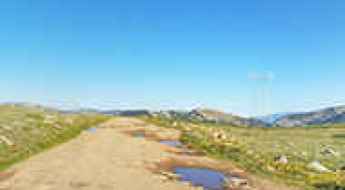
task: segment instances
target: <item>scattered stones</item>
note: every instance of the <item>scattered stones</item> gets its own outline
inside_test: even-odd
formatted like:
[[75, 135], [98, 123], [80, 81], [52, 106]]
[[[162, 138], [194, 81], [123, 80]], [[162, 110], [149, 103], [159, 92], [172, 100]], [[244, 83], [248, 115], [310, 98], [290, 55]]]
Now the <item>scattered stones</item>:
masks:
[[14, 146], [15, 144], [10, 140], [6, 137], [4, 136], [0, 136], [0, 142], [4, 143], [8, 146]]
[[283, 155], [279, 155], [281, 156], [277, 156], [274, 160], [275, 160], [275, 162], [282, 164], [288, 164], [289, 162], [287, 156]]
[[161, 171], [160, 173], [162, 177], [161, 178], [161, 179], [166, 180], [177, 180], [181, 177], [176, 174], [169, 172]]
[[236, 177], [231, 177], [226, 183], [226, 187], [228, 187], [230, 189], [248, 189], [249, 187], [249, 185], [248, 180]]
[[326, 173], [331, 172], [331, 170], [330, 170], [324, 166], [318, 161], [314, 161], [310, 163], [307, 167], [312, 170], [317, 171], [315, 172]]

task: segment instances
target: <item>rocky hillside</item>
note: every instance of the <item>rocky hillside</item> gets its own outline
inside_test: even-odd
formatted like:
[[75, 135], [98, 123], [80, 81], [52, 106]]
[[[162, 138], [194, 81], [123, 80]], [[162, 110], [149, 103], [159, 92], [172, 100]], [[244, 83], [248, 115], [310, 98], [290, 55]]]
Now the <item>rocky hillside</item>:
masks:
[[195, 121], [216, 123], [230, 125], [235, 126], [258, 127], [295, 127], [313, 125], [317, 125], [338, 124], [345, 123], [345, 106], [337, 106], [311, 112], [300, 113], [302, 112], [294, 113], [290, 113], [275, 114], [268, 117], [248, 118], [243, 117], [215, 110], [209, 109], [195, 109], [191, 111], [187, 112], [179, 111], [166, 111], [150, 114], [153, 115], [158, 115], [162, 116], [166, 118], [175, 119], [191, 120]]
[[154, 112], [147, 110], [115, 110], [103, 111], [88, 109], [80, 110], [72, 112], [66, 112], [69, 113], [73, 113], [77, 114], [84, 113], [95, 113], [114, 116], [124, 116], [128, 117], [147, 116], [157, 116], [166, 118], [174, 120], [182, 120], [206, 122], [216, 123], [230, 125], [235, 126], [258, 127], [290, 127], [312, 125], [337, 124], [341, 123], [345, 123], [345, 106], [338, 106], [310, 112], [303, 113], [299, 112], [291, 113], [284, 113], [274, 114], [267, 116], [252, 118], [248, 118], [223, 112], [221, 111], [210, 109], [195, 109], [191, 111], [182, 111], [174, 110], [166, 111]]
[[235, 115], [215, 110], [207, 109], [195, 109], [197, 110], [192, 110], [189, 114], [191, 118], [195, 118], [195, 119], [208, 122], [212, 122], [216, 123], [225, 124], [236, 126], [257, 127], [266, 127], [269, 125], [259, 120], [252, 118], [248, 118], [242, 117]]
[[143, 116], [147, 116], [151, 114], [151, 112], [147, 110], [111, 110], [107, 111], [101, 111], [97, 113], [107, 114], [105, 115], [120, 116], [128, 117]]
[[273, 125], [276, 121], [285, 116], [292, 114], [293, 113], [277, 113], [275, 114], [274, 114], [262, 116], [254, 117], [257, 119], [268, 124]]
[[324, 109], [311, 112], [302, 113], [294, 114], [290, 114], [282, 117], [277, 120], [274, 124], [278, 126], [285, 127], [293, 127], [298, 126], [315, 125], [336, 124], [345, 123], [345, 106], [340, 106], [336, 107], [332, 107]]
[[231, 114], [222, 112], [220, 111], [209, 109], [195, 109], [193, 110], [188, 112], [178, 111], [164, 111], [156, 113], [153, 113], [152, 116], [158, 116], [170, 119], [179, 120], [186, 120], [193, 121], [206, 122], [222, 124], [230, 125], [235, 126], [241, 126], [250, 127], [248, 126], [257, 127], [267, 127], [270, 125], [257, 119], [251, 118], [246, 118]]
[[0, 106], [0, 171], [13, 163], [28, 157], [44, 150], [50, 147], [68, 140], [79, 134], [82, 131], [99, 123], [103, 122], [106, 118], [105, 116], [94, 114], [63, 114], [55, 110], [38, 106], [18, 104], [5, 104]]

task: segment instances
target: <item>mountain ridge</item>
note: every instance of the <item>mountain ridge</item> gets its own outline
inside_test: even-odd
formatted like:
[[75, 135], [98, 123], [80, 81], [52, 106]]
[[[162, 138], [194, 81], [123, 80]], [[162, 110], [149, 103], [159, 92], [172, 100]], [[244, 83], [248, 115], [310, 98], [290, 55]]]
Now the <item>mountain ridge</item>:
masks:
[[192, 120], [202, 122], [207, 122], [230, 125], [236, 126], [257, 127], [297, 127], [317, 125], [345, 124], [345, 105], [329, 107], [307, 112], [303, 112], [279, 113], [266, 116], [252, 117], [244, 117], [230, 113], [226, 113], [218, 110], [206, 108], [199, 108], [188, 111], [169, 110], [167, 111], [151, 111], [147, 109], [119, 110], [102, 110], [86, 108], [74, 110], [65, 110], [43, 106], [37, 104], [23, 103], [5, 103], [0, 105], [26, 107], [30, 107], [47, 110], [55, 111], [63, 113], [97, 113], [107, 115], [132, 117], [141, 116], [161, 116], [171, 118]]
[[301, 113], [291, 114], [289, 114], [280, 118], [276, 121], [274, 123], [275, 125], [285, 127], [294, 127], [312, 125], [319, 125], [334, 124], [338, 124], [345, 123], [345, 106], [336, 106], [332, 107], [329, 107], [313, 111]]

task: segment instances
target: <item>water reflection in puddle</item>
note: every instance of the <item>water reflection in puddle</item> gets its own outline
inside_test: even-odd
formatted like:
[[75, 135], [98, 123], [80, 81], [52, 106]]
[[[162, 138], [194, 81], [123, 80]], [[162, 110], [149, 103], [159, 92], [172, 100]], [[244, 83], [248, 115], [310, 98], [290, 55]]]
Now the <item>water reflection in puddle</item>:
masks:
[[97, 129], [93, 127], [86, 130], [91, 133], [94, 133], [98, 130]]
[[224, 190], [224, 185], [226, 181], [226, 176], [222, 173], [214, 170], [198, 168], [197, 168], [178, 167], [174, 169], [175, 174], [179, 175], [180, 176], [182, 181], [190, 182], [192, 185], [196, 186], [200, 186], [204, 188], [206, 190]]
[[160, 143], [168, 146], [175, 147], [182, 147], [183, 145], [180, 141], [176, 140], [162, 140], [164, 141], [160, 141]]

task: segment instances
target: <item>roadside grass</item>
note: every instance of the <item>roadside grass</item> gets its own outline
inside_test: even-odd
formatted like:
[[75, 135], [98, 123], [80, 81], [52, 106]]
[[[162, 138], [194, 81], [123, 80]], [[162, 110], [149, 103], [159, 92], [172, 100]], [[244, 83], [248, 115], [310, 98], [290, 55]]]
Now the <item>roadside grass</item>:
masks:
[[[160, 126], [173, 127], [182, 131], [181, 141], [196, 149], [203, 151], [209, 155], [217, 158], [229, 160], [247, 171], [258, 176], [270, 179], [274, 181], [281, 182], [304, 189], [341, 190], [345, 190], [345, 172], [343, 171], [345, 164], [345, 125], [338, 125], [323, 127], [319, 126], [296, 128], [260, 128], [238, 127], [213, 124], [188, 122], [183, 120], [179, 120], [155, 117], [150, 117], [145, 120]], [[331, 172], [323, 173], [311, 169], [307, 166], [313, 161], [318, 161], [324, 166], [331, 170]], [[280, 163], [275, 159], [280, 156], [284, 156], [288, 158], [288, 163]], [[325, 154], [324, 151], [327, 148], [331, 149], [340, 155]], [[225, 139], [216, 138], [217, 134], [222, 134]]]
[[0, 105], [0, 172], [8, 168], [12, 165], [27, 158], [71, 139], [79, 135], [84, 130], [101, 123], [108, 119], [107, 117], [95, 114], [64, 114], [56, 112], [56, 111], [38, 107], [21, 106], [9, 105]]

